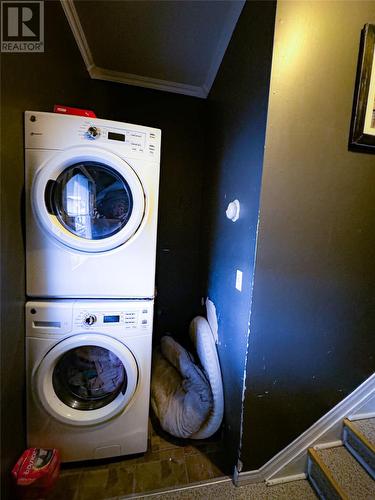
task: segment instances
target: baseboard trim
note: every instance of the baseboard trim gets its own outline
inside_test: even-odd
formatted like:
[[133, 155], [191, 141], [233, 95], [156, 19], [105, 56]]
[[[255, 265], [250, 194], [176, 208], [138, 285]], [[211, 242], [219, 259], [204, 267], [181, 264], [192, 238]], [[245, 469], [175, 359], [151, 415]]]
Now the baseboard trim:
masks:
[[375, 401], [375, 372], [350, 394], [302, 434], [265, 464], [260, 469], [243, 472], [236, 472], [234, 479], [235, 484], [239, 486], [244, 484], [265, 481], [281, 481], [285, 482], [290, 478], [303, 474], [306, 470], [308, 448], [316, 446], [323, 446], [327, 443], [333, 443], [341, 441], [341, 434], [343, 423], [343, 419], [349, 415], [354, 416], [358, 414], [363, 414], [363, 410], [367, 411], [370, 406], [372, 408]]
[[355, 415], [349, 415], [347, 418], [348, 420], [352, 422], [354, 421], [366, 419], [375, 418], [375, 412], [367, 412], [365, 413], [359, 413]]
[[268, 486], [272, 486], [278, 484], [286, 483], [288, 482], [300, 480], [304, 480], [308, 477], [306, 473], [299, 473], [301, 474], [296, 474], [288, 476], [278, 478], [274, 479], [266, 480], [266, 485]]

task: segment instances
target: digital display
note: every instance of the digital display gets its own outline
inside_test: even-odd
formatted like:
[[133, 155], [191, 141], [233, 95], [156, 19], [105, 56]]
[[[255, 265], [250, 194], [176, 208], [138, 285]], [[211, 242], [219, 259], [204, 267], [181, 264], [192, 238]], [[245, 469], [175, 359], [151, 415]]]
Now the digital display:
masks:
[[121, 134], [109, 131], [108, 134], [108, 139], [120, 141], [125, 142], [125, 134]]
[[120, 321], [120, 316], [118, 315], [108, 315], [103, 317], [103, 322], [106, 323], [116, 323]]

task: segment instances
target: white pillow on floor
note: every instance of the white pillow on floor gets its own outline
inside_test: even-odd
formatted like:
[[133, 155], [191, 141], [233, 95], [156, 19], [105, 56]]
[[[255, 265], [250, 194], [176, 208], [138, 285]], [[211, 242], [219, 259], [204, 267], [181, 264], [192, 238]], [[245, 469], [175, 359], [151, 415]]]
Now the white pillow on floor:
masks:
[[154, 352], [153, 360], [151, 390], [151, 405], [163, 429], [175, 437], [188, 438], [199, 431], [209, 416], [213, 405], [213, 399], [210, 385], [201, 369], [195, 364], [190, 354], [169, 336], [164, 336], [161, 340], [161, 349]]

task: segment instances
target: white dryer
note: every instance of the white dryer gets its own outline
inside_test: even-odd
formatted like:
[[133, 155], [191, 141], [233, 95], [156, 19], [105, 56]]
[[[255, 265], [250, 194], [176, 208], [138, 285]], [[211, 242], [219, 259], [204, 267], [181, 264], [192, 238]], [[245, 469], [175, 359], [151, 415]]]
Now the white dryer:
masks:
[[110, 457], [144, 452], [147, 448], [152, 329], [153, 301], [79, 301], [62, 300], [45, 302], [30, 302], [26, 304], [27, 408], [27, 431], [28, 447], [59, 448], [64, 462]]
[[92, 118], [28, 111], [25, 116], [26, 232], [27, 295], [33, 297], [82, 298], [153, 298], [154, 291], [161, 130], [152, 128]]

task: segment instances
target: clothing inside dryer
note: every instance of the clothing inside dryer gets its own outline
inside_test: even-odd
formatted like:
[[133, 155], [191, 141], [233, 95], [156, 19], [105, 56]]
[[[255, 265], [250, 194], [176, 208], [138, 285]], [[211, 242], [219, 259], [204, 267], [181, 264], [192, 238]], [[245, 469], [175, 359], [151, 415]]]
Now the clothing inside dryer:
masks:
[[133, 207], [133, 200], [130, 188], [125, 179], [112, 168], [97, 162], [81, 162], [68, 167], [59, 175], [50, 194], [50, 200], [46, 200], [48, 208], [59, 220], [67, 230], [80, 237], [91, 240], [96, 240], [109, 237], [120, 231], [129, 221]]

